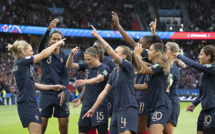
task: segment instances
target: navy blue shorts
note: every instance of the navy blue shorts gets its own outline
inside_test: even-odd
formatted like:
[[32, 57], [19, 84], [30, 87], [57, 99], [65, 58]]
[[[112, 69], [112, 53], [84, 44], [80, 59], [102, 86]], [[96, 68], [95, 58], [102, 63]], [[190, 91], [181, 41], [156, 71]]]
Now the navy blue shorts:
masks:
[[111, 117], [113, 113], [113, 106], [114, 98], [112, 97], [108, 97], [108, 101], [107, 105], [108, 107], [109, 117]]
[[[65, 100], [62, 105], [61, 107], [60, 104], [60, 99], [57, 95], [53, 96], [55, 95], [40, 94], [39, 103], [39, 109], [41, 112], [41, 117], [51, 118], [52, 116], [53, 114], [53, 116], [58, 118], [65, 117], [69, 117], [70, 114], [69, 109], [69, 104], [68, 99], [65, 95]], [[53, 113], [53, 108], [54, 110], [54, 116]]]
[[168, 122], [172, 123], [176, 128], [178, 122], [178, 118], [180, 113], [180, 103], [179, 102], [177, 103], [172, 103], [172, 113], [168, 121]]
[[37, 102], [25, 101], [21, 101], [23, 102], [17, 102], [17, 106], [18, 112], [23, 128], [27, 127], [29, 124], [29, 123], [33, 122], [37, 123], [42, 124], [41, 116], [40, 115], [39, 108]]
[[101, 107], [97, 108], [97, 109], [94, 114], [92, 118], [87, 118], [86, 116], [83, 120], [82, 118], [88, 111], [89, 110], [92, 108], [88, 106], [84, 106], [83, 104], [81, 111], [78, 124], [79, 125], [91, 128], [91, 127], [95, 127], [105, 123], [108, 124], [108, 108], [103, 106], [104, 107]]
[[203, 112], [204, 121], [203, 130], [206, 129], [213, 127], [215, 127], [215, 108], [212, 108], [208, 110], [202, 110]]
[[138, 116], [147, 115], [147, 107], [146, 103], [147, 105], [146, 100], [146, 95], [142, 95], [140, 96], [136, 96], [136, 100], [139, 106], [138, 115]]
[[166, 124], [170, 117], [172, 112], [172, 108], [168, 108], [165, 106], [161, 106], [156, 109], [157, 110], [152, 111], [148, 111], [147, 120], [147, 127], [150, 127], [150, 125], [155, 124], [162, 124], [164, 128]]
[[137, 130], [138, 122], [138, 109], [133, 107], [129, 107], [123, 110], [118, 112], [114, 112], [111, 119], [110, 130], [110, 134], [117, 134], [123, 132], [127, 130], [131, 130], [132, 132], [132, 133], [136, 134]]

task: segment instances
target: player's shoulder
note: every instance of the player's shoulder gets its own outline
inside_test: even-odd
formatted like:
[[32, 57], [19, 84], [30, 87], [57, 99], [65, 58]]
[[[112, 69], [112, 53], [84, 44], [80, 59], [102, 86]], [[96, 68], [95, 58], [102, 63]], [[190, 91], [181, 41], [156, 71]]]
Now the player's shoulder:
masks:
[[106, 69], [108, 69], [109, 71], [110, 67], [108, 65], [101, 63], [101, 68]]

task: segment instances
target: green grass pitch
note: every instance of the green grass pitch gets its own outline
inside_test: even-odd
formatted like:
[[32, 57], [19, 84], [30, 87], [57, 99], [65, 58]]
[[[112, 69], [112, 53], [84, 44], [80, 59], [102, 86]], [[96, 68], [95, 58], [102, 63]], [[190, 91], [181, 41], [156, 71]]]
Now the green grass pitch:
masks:
[[[17, 109], [16, 105], [12, 105], [10, 106], [0, 106], [0, 134], [28, 134], [28, 132], [27, 128], [22, 128], [22, 126], [18, 116]], [[193, 113], [185, 111], [187, 106], [191, 103], [189, 102], [181, 102], [181, 109], [179, 118], [178, 125], [175, 129], [175, 134], [196, 134], [196, 130], [197, 120], [201, 107], [202, 106], [199, 106], [195, 109]], [[78, 134], [78, 127], [77, 122], [78, 124], [79, 115], [81, 108], [81, 106], [77, 107], [79, 108], [74, 108], [73, 109], [72, 104], [70, 104], [70, 114], [71, 112], [69, 119], [69, 134]], [[48, 126], [46, 132], [46, 134], [59, 134], [58, 126], [58, 122], [57, 118], [51, 118], [50, 120], [49, 118]]]

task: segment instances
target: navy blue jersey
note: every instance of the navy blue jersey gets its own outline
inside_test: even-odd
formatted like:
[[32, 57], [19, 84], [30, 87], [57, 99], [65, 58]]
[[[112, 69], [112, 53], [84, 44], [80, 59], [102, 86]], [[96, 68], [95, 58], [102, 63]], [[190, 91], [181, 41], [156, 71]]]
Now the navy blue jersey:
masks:
[[200, 99], [199, 94], [197, 97], [192, 103], [195, 107], [200, 103]]
[[112, 72], [116, 66], [116, 65], [109, 57], [105, 57], [104, 61], [103, 59], [101, 63], [106, 64], [108, 67], [109, 65], [110, 71], [111, 72]]
[[202, 105], [202, 109], [205, 110], [215, 107], [215, 74], [215, 65], [213, 64], [200, 64], [193, 61], [181, 55], [176, 56], [181, 59], [184, 63], [200, 71], [202, 71], [200, 78], [199, 87], [200, 88], [199, 97]]
[[112, 85], [114, 89], [114, 105], [113, 110], [114, 112], [119, 111], [120, 111], [131, 106], [137, 108], [138, 108], [138, 105], [135, 98], [135, 93], [136, 95], [134, 88], [134, 77], [135, 79], [134, 69], [133, 65], [129, 62], [123, 58], [122, 63], [119, 68], [114, 70], [111, 74], [109, 81], [108, 79], [108, 84]]
[[18, 99], [17, 97], [17, 102], [21, 102], [25, 100], [29, 101], [36, 102], [36, 98], [35, 85], [33, 78], [33, 73], [31, 69], [31, 64], [33, 64], [34, 57], [32, 56], [27, 56], [29, 57], [22, 58], [18, 58], [14, 63], [12, 71], [14, 76], [16, 80], [16, 84], [18, 88], [19, 92]]
[[[79, 64], [80, 71], [85, 71], [85, 79], [89, 79], [97, 77], [100, 74], [104, 76], [105, 80], [102, 82], [95, 84], [86, 84], [85, 87], [85, 93], [82, 101], [83, 105], [92, 107], [95, 102], [96, 102], [97, 98], [99, 95], [103, 90], [107, 83], [107, 81], [109, 77], [110, 72], [110, 68], [106, 65], [105, 64], [101, 64], [100, 66], [93, 68], [89, 68], [87, 64], [83, 63], [81, 64]], [[101, 106], [107, 106], [107, 97], [103, 102]]]
[[170, 96], [169, 96], [172, 102], [177, 103], [178, 103], [179, 100], [178, 99], [177, 93], [178, 85], [180, 78], [180, 72], [178, 67], [174, 62], [171, 68], [170, 67], [170, 72], [169, 76], [170, 82], [169, 80], [170, 84], [169, 82], [170, 86], [170, 89], [169, 87], [170, 91], [168, 92], [170, 92]]
[[[42, 72], [41, 83], [44, 84], [50, 85], [51, 84], [59, 84], [63, 85], [67, 87], [67, 88], [64, 88], [63, 89], [63, 90], [66, 94], [66, 91], [68, 87], [69, 77], [69, 71], [66, 67], [66, 64], [68, 57], [69, 56], [62, 51], [61, 50], [59, 54], [53, 54], [53, 53], [46, 58], [41, 61], [42, 68]], [[38, 53], [40, 53], [43, 49], [47, 48], [46, 42], [49, 35], [50, 31], [47, 30], [45, 34], [42, 37], [40, 41], [38, 49]], [[56, 91], [50, 90], [48, 91], [41, 91], [41, 93], [46, 94], [58, 94], [62, 91]]]
[[[136, 74], [135, 77], [135, 84], [144, 84], [147, 78], [147, 75], [140, 74]], [[136, 96], [140, 96], [145, 95], [147, 94], [147, 90], [144, 91], [136, 90]]]
[[171, 102], [168, 96], [166, 91], [168, 87], [169, 84], [168, 79], [169, 74], [165, 75], [163, 71], [163, 68], [160, 67], [159, 64], [156, 64], [151, 67], [151, 68], [153, 72], [153, 75], [151, 75], [150, 81], [148, 85], [147, 97], [148, 105], [148, 110], [151, 111], [156, 110], [157, 107], [162, 106], [166, 106], [168, 108], [172, 108]]
[[[62, 51], [61, 50], [59, 54], [53, 54], [53, 53], [46, 58], [41, 61], [42, 69], [42, 74], [41, 81], [40, 83], [49, 85], [53, 85], [58, 84], [63, 85], [67, 87], [68, 87], [69, 75], [69, 71], [66, 67], [66, 64], [68, 57], [69, 56]], [[58, 94], [62, 91], [55, 91], [51, 90], [47, 91], [44, 90], [40, 92], [43, 94], [51, 94], [56, 95], [54, 94]]]

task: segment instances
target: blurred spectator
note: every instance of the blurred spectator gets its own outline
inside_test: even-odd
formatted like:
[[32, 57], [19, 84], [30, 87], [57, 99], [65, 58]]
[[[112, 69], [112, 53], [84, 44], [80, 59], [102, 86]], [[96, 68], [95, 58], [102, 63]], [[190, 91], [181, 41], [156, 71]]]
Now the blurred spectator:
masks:
[[215, 19], [215, 2], [212, 0], [194, 0], [196, 1], [191, 0], [187, 0], [186, 2], [187, 6], [190, 16], [191, 22], [189, 28], [189, 30], [196, 31], [214, 31]]
[[[47, 1], [39, 0], [40, 1], [28, 0], [28, 3], [24, 0], [10, 0], [6, 1], [0, 1], [1, 8], [0, 6], [1, 13], [0, 11], [0, 19], [1, 23], [12, 24], [26, 25], [41, 26], [48, 26], [51, 21], [55, 18], [59, 18], [60, 22], [59, 21], [58, 27], [69, 27], [76, 28], [91, 29], [90, 24], [94, 25], [98, 29], [107, 29], [109, 30], [114, 28], [112, 24], [111, 18], [112, 14], [111, 11], [117, 12], [121, 20], [121, 24], [125, 30], [132, 30], [132, 23], [136, 14], [133, 5], [133, 0], [117, 0], [119, 1], [111, 0], [108, 1], [104, 0], [91, 0], [87, 1], [79, 0], [63, 0], [65, 1], [57, 0], [45, 0]], [[54, 8], [64, 8], [64, 14], [60, 15], [56, 15], [52, 14], [48, 9], [49, 7]], [[70, 13], [68, 14], [65, 13]]]

